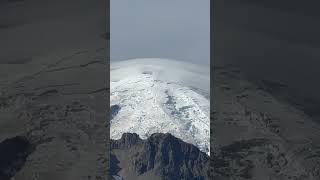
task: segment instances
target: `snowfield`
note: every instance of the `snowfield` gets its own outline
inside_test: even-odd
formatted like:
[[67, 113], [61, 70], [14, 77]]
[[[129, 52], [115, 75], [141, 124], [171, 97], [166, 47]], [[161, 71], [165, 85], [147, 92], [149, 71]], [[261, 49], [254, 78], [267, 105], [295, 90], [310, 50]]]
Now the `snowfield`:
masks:
[[154, 59], [135, 59], [111, 63], [110, 91], [111, 122], [110, 135], [112, 139], [120, 139], [123, 133], [127, 132], [140, 134], [138, 135], [144, 139], [155, 133], [169, 133], [187, 142], [195, 145], [202, 151], [209, 154], [210, 150], [210, 119], [209, 115], [210, 107], [209, 93], [210, 87], [210, 72], [209, 67], [204, 67], [194, 64], [164, 59]]

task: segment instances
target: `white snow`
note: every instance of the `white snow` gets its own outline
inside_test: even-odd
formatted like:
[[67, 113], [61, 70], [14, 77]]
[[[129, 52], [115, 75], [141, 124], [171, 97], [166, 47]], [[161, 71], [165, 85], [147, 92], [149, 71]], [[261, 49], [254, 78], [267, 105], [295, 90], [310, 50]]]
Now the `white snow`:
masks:
[[210, 83], [209, 67], [204, 67], [194, 64], [164, 59], [157, 59], [135, 59], [111, 63], [111, 68], [110, 89], [111, 93], [110, 100], [110, 106], [117, 105], [121, 107], [117, 115], [111, 121], [110, 135], [112, 139], [119, 139], [126, 132], [137, 133], [142, 138], [146, 138], [154, 133], [170, 133], [186, 142], [194, 144], [202, 151], [209, 154], [210, 150], [210, 119], [209, 115], [210, 105], [209, 95]]

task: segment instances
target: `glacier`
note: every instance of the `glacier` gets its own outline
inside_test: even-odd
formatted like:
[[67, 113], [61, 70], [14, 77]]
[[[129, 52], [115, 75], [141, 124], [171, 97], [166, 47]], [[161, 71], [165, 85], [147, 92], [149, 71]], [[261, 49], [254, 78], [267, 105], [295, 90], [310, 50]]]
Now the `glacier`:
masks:
[[183, 140], [196, 146], [203, 152], [210, 154], [210, 71], [209, 66], [204, 66], [175, 60], [154, 58], [144, 58], [142, 59], [133, 59], [115, 62], [110, 63], [110, 107], [112, 111], [110, 126], [110, 135], [111, 139], [120, 139], [123, 133], [136, 133], [144, 140], [154, 133], [169, 133]]

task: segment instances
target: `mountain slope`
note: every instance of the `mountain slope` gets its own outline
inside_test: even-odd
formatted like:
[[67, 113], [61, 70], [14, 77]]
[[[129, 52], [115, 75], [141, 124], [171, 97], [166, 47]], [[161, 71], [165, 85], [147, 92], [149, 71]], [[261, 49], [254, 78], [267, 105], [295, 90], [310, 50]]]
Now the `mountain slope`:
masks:
[[118, 140], [111, 140], [111, 174], [114, 178], [135, 180], [150, 179], [157, 179], [174, 180], [178, 179], [183, 180], [187, 180], [191, 179], [196, 180], [203, 180], [207, 179], [207, 172], [209, 165], [209, 156], [198, 150], [198, 148], [190, 144], [184, 142], [170, 134], [154, 134], [145, 140], [140, 139], [138, 134], [126, 133]]
[[170, 133], [186, 142], [191, 143], [198, 147], [200, 150], [209, 154], [210, 150], [209, 139], [210, 139], [209, 114], [210, 105], [209, 98], [209, 71], [205, 68], [197, 65], [162, 59], [135, 59], [111, 64], [111, 82], [110, 86], [111, 122], [110, 135], [112, 139], [117, 139], [121, 138], [122, 134], [127, 132], [139, 134], [141, 138], [145, 139], [154, 133]]
[[[303, 112], [290, 103], [276, 97], [274, 93], [267, 92], [265, 88], [251, 82], [236, 68], [232, 66], [219, 66], [215, 65], [213, 81], [214, 81], [213, 91], [214, 101], [212, 115], [211, 131], [214, 138], [211, 143], [212, 155], [212, 165], [211, 174], [215, 180], [236, 179], [242, 180], [247, 179], [256, 179], [287, 180], [291, 179], [308, 180], [320, 179], [320, 150], [319, 146], [320, 140], [320, 125]], [[271, 83], [262, 82], [266, 86], [284, 86], [276, 82]]]

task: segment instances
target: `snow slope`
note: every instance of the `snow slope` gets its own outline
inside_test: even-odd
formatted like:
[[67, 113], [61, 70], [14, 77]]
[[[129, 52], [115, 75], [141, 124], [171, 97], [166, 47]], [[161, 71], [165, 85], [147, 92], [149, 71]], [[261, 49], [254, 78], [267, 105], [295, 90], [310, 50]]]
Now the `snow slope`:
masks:
[[209, 68], [183, 62], [164, 59], [155, 59], [135, 59], [112, 63], [111, 64], [110, 91], [111, 89], [110, 104], [112, 113], [111, 122], [110, 135], [112, 139], [120, 139], [122, 134], [126, 132], [137, 133], [142, 138], [146, 138], [155, 133], [170, 133], [186, 142], [191, 143], [198, 147], [200, 150], [209, 154], [210, 150], [210, 125], [209, 112], [210, 108], [209, 95], [210, 84], [209, 73]]

